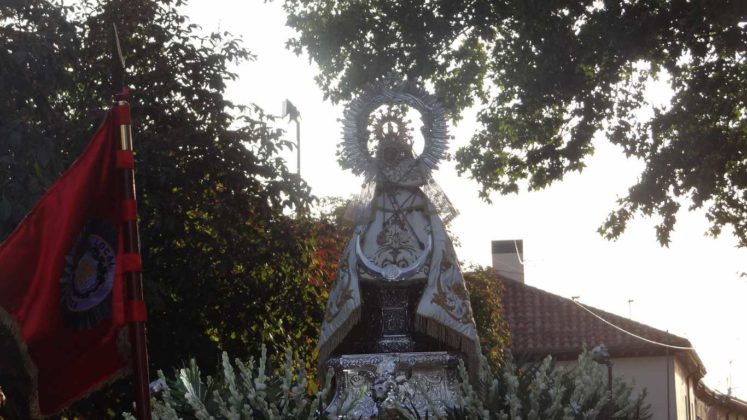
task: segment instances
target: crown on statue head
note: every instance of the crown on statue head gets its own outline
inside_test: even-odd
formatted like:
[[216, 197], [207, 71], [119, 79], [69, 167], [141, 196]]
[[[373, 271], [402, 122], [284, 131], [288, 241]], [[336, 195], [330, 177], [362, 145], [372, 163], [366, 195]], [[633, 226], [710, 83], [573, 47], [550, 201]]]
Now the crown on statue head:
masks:
[[373, 136], [377, 143], [376, 154], [376, 158], [385, 161], [381, 163], [396, 163], [406, 158], [413, 158], [413, 153], [412, 149], [413, 143], [413, 139], [408, 123], [405, 119], [404, 115], [400, 112], [391, 109], [383, 113], [374, 117], [372, 122]]

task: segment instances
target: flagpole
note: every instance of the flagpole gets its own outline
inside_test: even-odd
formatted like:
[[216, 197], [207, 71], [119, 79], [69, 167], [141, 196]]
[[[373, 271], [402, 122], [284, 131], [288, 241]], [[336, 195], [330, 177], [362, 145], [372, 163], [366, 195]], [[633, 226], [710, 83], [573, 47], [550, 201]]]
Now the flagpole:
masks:
[[133, 265], [139, 269], [124, 272], [127, 314], [132, 352], [132, 364], [134, 379], [135, 403], [135, 412], [139, 420], [151, 420], [148, 359], [146, 335], [146, 308], [144, 300], [143, 287], [140, 258], [140, 242], [137, 219], [136, 191], [134, 173], [134, 166], [129, 99], [129, 92], [128, 88], [123, 88], [120, 94], [115, 95], [115, 113], [119, 139], [118, 165], [121, 169], [123, 184], [122, 196], [125, 219], [123, 228], [124, 250], [125, 254], [133, 256], [136, 261]]
[[115, 95], [114, 109], [116, 129], [119, 140], [117, 160], [117, 167], [121, 169], [123, 186], [121, 199], [124, 217], [123, 238], [125, 255], [133, 256], [136, 262], [129, 261], [130, 268], [135, 267], [136, 269], [124, 271], [126, 309], [132, 355], [133, 382], [135, 397], [135, 412], [138, 420], [151, 420], [150, 394], [146, 326], [147, 311], [144, 298], [140, 256], [140, 241], [137, 218], [137, 209], [130, 107], [129, 100], [129, 89], [125, 86], [124, 79], [126, 68], [116, 24], [112, 23], [115, 50], [112, 55], [112, 80], [114, 91], [121, 89], [120, 93]]

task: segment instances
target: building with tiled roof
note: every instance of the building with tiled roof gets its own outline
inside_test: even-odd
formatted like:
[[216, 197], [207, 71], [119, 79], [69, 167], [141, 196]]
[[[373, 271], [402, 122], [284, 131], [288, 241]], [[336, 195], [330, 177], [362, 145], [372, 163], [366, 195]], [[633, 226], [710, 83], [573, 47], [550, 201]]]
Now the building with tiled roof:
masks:
[[737, 399], [711, 391], [701, 381], [706, 372], [705, 366], [688, 340], [678, 336], [525, 284], [522, 265], [523, 245], [520, 240], [493, 241], [493, 266], [504, 279], [502, 300], [504, 315], [510, 334], [509, 348], [517, 362], [530, 362], [540, 360], [549, 355], [562, 363], [573, 363], [584, 349], [604, 345], [609, 352], [613, 376], [621, 376], [632, 381], [637, 390], [646, 389], [654, 420], [747, 420], [747, 403]]
[[[678, 354], [687, 359], [704, 376], [705, 370], [702, 363], [694, 350], [684, 350], [692, 347], [691, 343], [686, 339], [602, 310], [594, 308], [519, 282], [506, 280], [504, 284], [504, 297], [503, 302], [506, 322], [513, 333], [511, 339], [512, 352], [524, 359], [536, 359], [552, 353], [557, 360], [574, 360], [585, 345], [590, 348], [603, 343], [613, 357], [659, 356], [669, 354]], [[677, 349], [657, 345], [645, 340], [683, 348]], [[623, 330], [641, 337], [637, 338]], [[618, 327], [605, 323], [603, 319]]]

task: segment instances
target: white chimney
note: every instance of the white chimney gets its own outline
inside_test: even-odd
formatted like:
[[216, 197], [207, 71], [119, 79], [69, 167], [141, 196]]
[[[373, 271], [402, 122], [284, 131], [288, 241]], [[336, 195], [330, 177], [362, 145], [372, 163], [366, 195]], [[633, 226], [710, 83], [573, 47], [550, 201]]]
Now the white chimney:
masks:
[[492, 266], [501, 275], [506, 278], [524, 283], [524, 272], [523, 263], [524, 259], [523, 252], [523, 240], [518, 239], [514, 240], [500, 240], [492, 241]]

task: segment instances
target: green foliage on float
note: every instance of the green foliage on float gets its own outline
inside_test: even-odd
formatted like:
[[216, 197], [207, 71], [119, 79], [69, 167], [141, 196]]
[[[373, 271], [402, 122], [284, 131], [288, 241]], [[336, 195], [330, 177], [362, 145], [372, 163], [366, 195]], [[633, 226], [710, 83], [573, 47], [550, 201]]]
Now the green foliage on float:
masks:
[[[585, 350], [574, 365], [559, 368], [549, 356], [541, 362], [519, 366], [508, 360], [495, 370], [487, 367], [480, 372], [481, 389], [475, 389], [470, 385], [464, 363], [459, 366], [460, 381], [456, 406], [448, 408], [446, 414], [442, 417], [416, 412], [404, 401], [396, 408], [401, 418], [409, 420], [429, 419], [470, 420], [520, 420], [591, 420], [595, 419], [646, 420], [652, 418], [643, 392], [636, 395], [631, 384], [618, 377], [614, 378], [612, 392], [608, 392], [607, 369], [593, 361], [589, 352]], [[351, 399], [352, 403], [337, 413], [328, 413], [323, 410], [331, 397], [331, 371], [327, 375], [327, 381], [319, 391], [310, 392], [306, 372], [291, 352], [286, 352], [285, 358], [270, 360], [264, 348], [258, 362], [251, 358], [246, 364], [238, 359], [231, 363], [226, 352], [222, 358], [222, 370], [215, 377], [203, 376], [194, 360], [188, 366], [178, 370], [168, 377], [159, 371], [161, 389], [153, 400], [154, 420], [175, 420], [180, 418], [245, 420], [254, 419], [345, 419], [354, 406], [356, 398]], [[127, 419], [135, 419], [126, 413]]]

